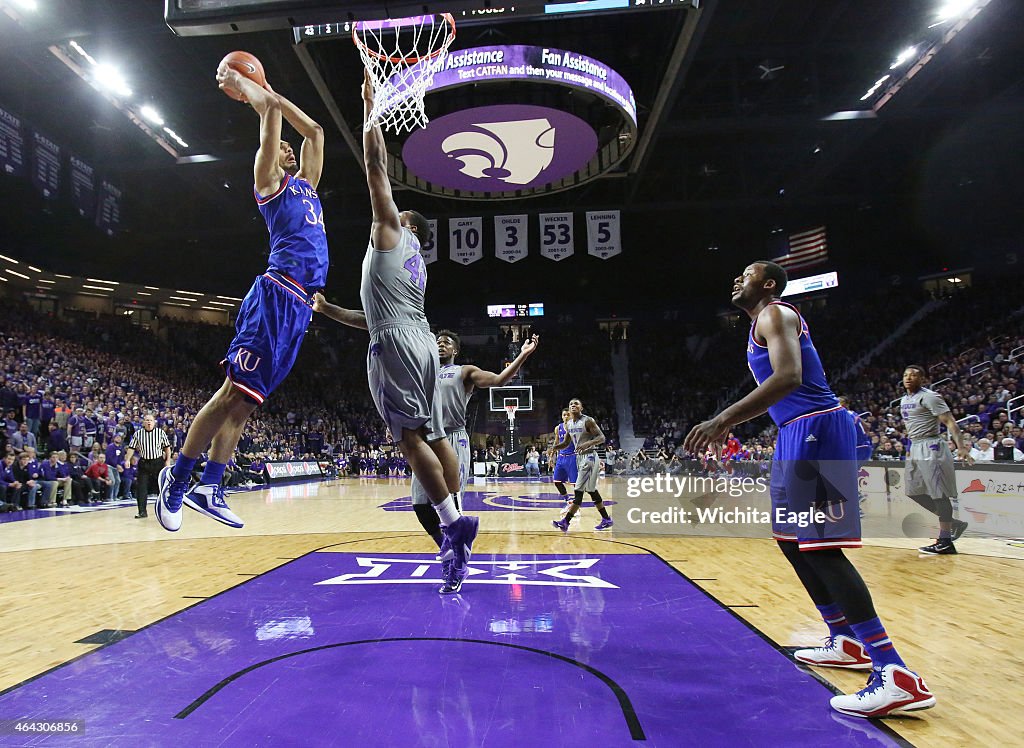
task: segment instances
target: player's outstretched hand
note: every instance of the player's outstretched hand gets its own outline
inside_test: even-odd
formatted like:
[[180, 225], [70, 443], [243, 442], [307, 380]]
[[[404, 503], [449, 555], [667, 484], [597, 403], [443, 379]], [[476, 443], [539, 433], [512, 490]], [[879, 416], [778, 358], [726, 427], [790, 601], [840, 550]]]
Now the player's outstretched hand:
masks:
[[724, 443], [724, 439], [729, 430], [729, 425], [719, 422], [717, 418], [712, 418], [693, 427], [684, 441], [684, 449], [694, 454], [702, 453], [709, 445], [720, 445]]
[[539, 342], [539, 336], [535, 334], [530, 336], [530, 338], [525, 341], [522, 346], [521, 352], [530, 355], [535, 351]]
[[325, 303], [327, 303], [325, 298], [321, 292], [315, 292], [313, 298], [312, 304], [312, 308], [314, 312], [323, 312]]

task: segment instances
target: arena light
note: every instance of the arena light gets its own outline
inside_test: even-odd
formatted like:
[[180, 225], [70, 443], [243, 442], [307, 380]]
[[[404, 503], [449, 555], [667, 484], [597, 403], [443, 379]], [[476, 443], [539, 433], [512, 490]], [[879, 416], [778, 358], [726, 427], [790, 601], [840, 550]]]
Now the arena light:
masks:
[[177, 303], [173, 302], [164, 302], [165, 305], [186, 308], [192, 308], [190, 305]]
[[119, 282], [110, 281], [101, 279], [91, 278], [86, 277], [86, 280], [91, 282], [98, 283], [102, 283], [112, 285], [119, 285]]
[[161, 290], [157, 287], [152, 287], [147, 285], [143, 287], [149, 290]]
[[26, 11], [34, 11], [38, 10], [38, 4], [37, 0], [14, 0], [15, 5], [19, 8]]
[[72, 276], [68, 275], [60, 274], [55, 273], [55, 276], [59, 278], [66, 279], [72, 279]]
[[218, 301], [214, 300], [214, 301], [207, 302], [211, 304], [221, 305], [227, 307], [233, 307], [234, 303], [230, 302]]
[[936, 25], [958, 18], [966, 13], [976, 4], [976, 0], [946, 0], [937, 12], [938, 18], [938, 23]]
[[38, 282], [41, 283], [50, 284], [54, 284], [57, 282], [53, 280], [43, 279], [39, 279]]
[[170, 296], [167, 298], [181, 301], [195, 302], [198, 300], [194, 298], [176, 296]]
[[199, 309], [205, 310], [221, 312], [223, 312], [227, 311], [226, 309], [215, 307], [207, 306], [203, 306]]
[[917, 53], [917, 46], [912, 46], [905, 49], [899, 53], [889, 68], [891, 70], [898, 68], [907, 62]]
[[147, 104], [140, 107], [140, 113], [146, 120], [155, 125], [160, 126], [164, 125], [165, 121], [156, 109], [150, 105]]
[[19, 272], [9, 269], [5, 269], [5, 272], [18, 277], [28, 280], [30, 279], [29, 276], [23, 274]]
[[109, 295], [105, 294], [89, 292], [90, 291], [80, 291], [79, 294], [82, 295], [97, 297], [104, 298], [111, 298]]
[[236, 297], [225, 296], [217, 295], [216, 298], [218, 299], [222, 299], [236, 301], [242, 301], [243, 299]]
[[30, 265], [27, 265], [28, 269], [35, 272], [39, 273], [42, 272], [40, 269]]
[[163, 130], [166, 134], [178, 143], [178, 144], [184, 148], [189, 148], [188, 143], [185, 142], [179, 135], [169, 128], [165, 126]]
[[132, 96], [132, 91], [123, 75], [114, 67], [106, 63], [100, 63], [95, 66], [95, 70], [93, 74], [93, 80], [101, 87], [124, 98]]
[[3, 276], [0, 276], [0, 281], [7, 282], [9, 282], [9, 279]]
[[135, 295], [142, 296], [152, 296], [152, 294], [148, 292], [137, 292], [137, 294]]
[[2, 259], [12, 264], [17, 265], [20, 263], [16, 260], [3, 255], [0, 255], [0, 259]]
[[205, 294], [189, 291], [177, 289], [174, 292], [176, 293], [189, 295], [194, 296], [201, 296]]
[[106, 287], [83, 284], [82, 288], [93, 290], [110, 292], [114, 289]]
[[872, 86], [859, 100], [864, 101], [872, 97], [877, 92], [881, 85], [891, 77], [888, 73], [877, 80]]

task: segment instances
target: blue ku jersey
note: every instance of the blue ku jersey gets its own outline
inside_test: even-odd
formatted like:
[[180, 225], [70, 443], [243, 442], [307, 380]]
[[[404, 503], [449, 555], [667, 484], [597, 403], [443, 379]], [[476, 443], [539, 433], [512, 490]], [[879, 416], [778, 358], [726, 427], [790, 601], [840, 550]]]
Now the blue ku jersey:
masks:
[[[559, 452], [557, 456], [552, 479], [556, 482], [566, 482], [575, 484], [578, 477], [578, 472], [575, 454], [575, 446], [570, 440], [570, 444]], [[561, 423], [556, 427], [556, 431], [558, 438], [558, 443], [566, 438], [567, 432], [565, 425]]]
[[325, 286], [329, 263], [328, 249], [322, 208], [317, 192], [308, 181], [286, 174], [278, 190], [271, 195], [265, 197], [254, 191], [259, 210], [266, 222], [270, 236], [269, 269], [284, 274], [307, 289], [319, 289]]
[[[806, 322], [793, 306], [784, 302], [775, 301], [770, 303], [789, 307], [797, 313], [801, 328], [799, 336], [802, 370], [802, 381], [798, 388], [768, 409], [769, 415], [777, 425], [781, 426], [799, 417], [838, 408], [838, 400], [828, 385], [820, 358], [812, 342]], [[748, 338], [747, 363], [758, 386], [773, 374], [767, 346], [758, 343], [755, 336], [757, 320], [753, 320]]]
[[[852, 413], [841, 406], [829, 386], [819, 357], [813, 345], [806, 322], [797, 312], [800, 323], [799, 341], [801, 354], [802, 380], [799, 387], [770, 408], [768, 412], [779, 428], [772, 468], [770, 488], [774, 537], [778, 540], [797, 542], [802, 551], [860, 547], [861, 535], [857, 484], [856, 433]], [[773, 373], [767, 347], [756, 342], [756, 319], [748, 335], [747, 358], [749, 367], [757, 383], [763, 382]]]

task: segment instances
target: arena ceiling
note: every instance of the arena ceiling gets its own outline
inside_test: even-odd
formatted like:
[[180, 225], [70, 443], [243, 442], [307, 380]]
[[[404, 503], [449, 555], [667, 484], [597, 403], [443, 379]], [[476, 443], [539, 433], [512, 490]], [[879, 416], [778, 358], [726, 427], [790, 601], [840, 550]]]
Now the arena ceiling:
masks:
[[[557, 266], [537, 257], [510, 267], [488, 257], [476, 266], [431, 275], [432, 288], [449, 295], [492, 282], [496, 271], [509, 287], [568, 288], [614, 300], [619, 284], [663, 286], [665, 277], [649, 271], [667, 261], [727, 282], [736, 263], [763, 252], [772, 230], [786, 232], [824, 223], [830, 227], [833, 261], [850, 266], [884, 260], [897, 270], [902, 247], [925, 272], [942, 264], [970, 264], [977, 240], [996, 244], [1020, 236], [1020, 189], [1013, 189], [1021, 165], [1024, 88], [1018, 63], [1024, 47], [1024, 21], [1013, 0], [992, 0], [950, 41], [883, 106], [860, 99], [880, 76], [906, 73], [888, 68], [902, 49], [927, 36], [946, 0], [765, 0], [707, 0], [696, 10], [687, 6], [631, 13], [498, 21], [460, 26], [453, 50], [492, 44], [550, 45], [588, 55], [618, 70], [634, 90], [638, 122], [635, 147], [614, 170], [579, 187], [549, 195], [475, 202], [402, 190], [398, 201], [434, 217], [622, 208], [626, 253], [607, 264], [579, 256]], [[28, 0], [1, 0], [21, 21], [0, 12], [0, 106], [16, 113], [124, 189], [121, 236], [109, 240], [74, 217], [60, 201], [43, 202], [24, 181], [2, 176], [4, 254], [34, 259], [51, 271], [151, 282], [158, 273], [165, 286], [243, 289], [263, 258], [266, 232], [249, 196], [257, 117], [219, 92], [212, 76], [218, 60], [230, 49], [248, 49], [263, 60], [270, 82], [326, 126], [328, 149], [322, 189], [333, 256], [331, 288], [351, 297], [368, 226], [368, 202], [358, 153], [361, 62], [349, 40], [296, 45], [287, 29], [223, 36], [176, 36], [167, 28], [160, 3], [131, 0], [38, 0], [35, 12], [17, 8]], [[50, 49], [72, 41], [122, 70], [137, 100], [151, 101], [185, 142], [176, 159], [73, 72]], [[469, 89], [427, 100], [433, 116], [459, 107], [476, 95]]]

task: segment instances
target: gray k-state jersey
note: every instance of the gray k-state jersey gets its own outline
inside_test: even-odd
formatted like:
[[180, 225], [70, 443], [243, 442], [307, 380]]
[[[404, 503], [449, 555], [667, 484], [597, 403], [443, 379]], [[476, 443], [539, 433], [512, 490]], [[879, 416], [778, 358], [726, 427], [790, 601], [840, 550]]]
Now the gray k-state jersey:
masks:
[[908, 437], [912, 440], [936, 437], [939, 435], [939, 416], [949, 412], [949, 408], [942, 397], [932, 390], [925, 388], [920, 388], [916, 393], [904, 395], [901, 400], [901, 415], [906, 427]]
[[[587, 421], [592, 418], [584, 414], [580, 414], [579, 420], [574, 421], [571, 416], [567, 424], [566, 428], [572, 440], [574, 447], [579, 455], [578, 446], [580, 442], [589, 436], [585, 437]], [[592, 447], [585, 452], [592, 452], [594, 448]]]
[[463, 365], [450, 364], [441, 367], [438, 377], [438, 384], [440, 403], [442, 411], [442, 423], [446, 433], [451, 433], [466, 427], [466, 409], [472, 394], [472, 386], [467, 393], [463, 378]]
[[425, 291], [427, 280], [426, 266], [419, 252], [419, 242], [410, 230], [403, 228], [398, 245], [390, 251], [377, 251], [369, 242], [362, 266], [360, 296], [370, 335], [388, 325], [409, 326], [429, 330], [424, 308]]

